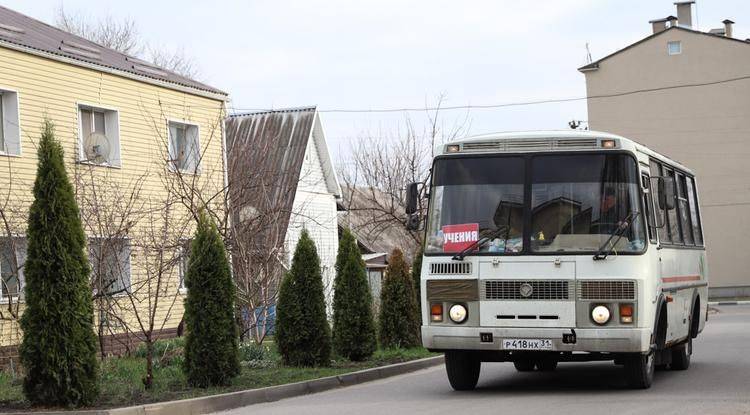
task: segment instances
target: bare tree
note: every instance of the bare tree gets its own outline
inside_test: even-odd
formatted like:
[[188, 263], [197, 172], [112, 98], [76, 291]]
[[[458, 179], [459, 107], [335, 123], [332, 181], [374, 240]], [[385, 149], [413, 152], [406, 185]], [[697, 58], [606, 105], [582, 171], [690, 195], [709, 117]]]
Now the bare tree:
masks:
[[[404, 126], [391, 134], [364, 134], [356, 140], [351, 152], [351, 160], [340, 163], [339, 176], [344, 181], [344, 206], [352, 217], [350, 224], [358, 234], [371, 241], [377, 240], [388, 233], [396, 246], [400, 247], [412, 255], [422, 243], [422, 231], [404, 231], [407, 216], [405, 212], [404, 195], [408, 183], [429, 183], [430, 165], [433, 147], [437, 144], [452, 140], [464, 134], [467, 128], [467, 118], [455, 123], [448, 128], [444, 127], [440, 107], [444, 100], [444, 96], [440, 95], [435, 110], [426, 112], [428, 123], [424, 129], [418, 131], [410, 117], [406, 116]], [[419, 209], [426, 210], [426, 195], [423, 191]]]
[[183, 49], [172, 51], [151, 45], [142, 39], [135, 21], [130, 18], [116, 19], [110, 16], [97, 20], [93, 20], [80, 12], [69, 13], [61, 6], [56, 10], [55, 24], [58, 28], [87, 39], [106, 47], [116, 50], [128, 55], [139, 57], [150, 61], [155, 65], [186, 77], [195, 79], [199, 74], [194, 60], [185, 54]]
[[0, 332], [12, 333], [20, 338], [20, 331], [17, 325], [20, 314], [20, 303], [23, 293], [23, 265], [20, 259], [25, 257], [25, 239], [21, 237], [25, 235], [26, 223], [28, 216], [28, 202], [31, 195], [22, 193], [21, 189], [26, 187], [21, 181], [20, 177], [14, 176], [10, 157], [7, 162], [0, 179], [9, 185], [0, 190], [0, 295], [3, 301], [0, 305], [0, 325], [10, 324], [10, 330], [4, 331], [0, 326]]

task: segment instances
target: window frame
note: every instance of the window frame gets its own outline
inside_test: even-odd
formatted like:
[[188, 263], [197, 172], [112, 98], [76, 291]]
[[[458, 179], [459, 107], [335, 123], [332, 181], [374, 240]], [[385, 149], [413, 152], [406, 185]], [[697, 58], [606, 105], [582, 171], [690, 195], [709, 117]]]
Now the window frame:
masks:
[[[166, 126], [168, 165], [168, 169], [173, 172], [181, 174], [196, 175], [201, 175], [202, 156], [201, 152], [200, 125], [197, 123], [182, 119], [170, 118], [166, 118]], [[191, 170], [187, 170], [183, 168], [178, 168], [175, 163], [174, 160], [175, 149], [173, 147], [173, 142], [171, 132], [171, 124], [178, 124], [186, 127], [186, 141], [188, 129], [191, 127], [195, 128], [195, 136], [197, 151], [196, 163], [195, 168]]]
[[[667, 47], [668, 55], [673, 56], [682, 54], [682, 44], [681, 40], [675, 40], [673, 41], [668, 41], [667, 43]], [[672, 47], [673, 45], [677, 45], [678, 46], [678, 50], [677, 51], [673, 51]]]
[[[127, 249], [127, 266], [122, 268], [127, 270], [127, 281], [122, 281], [124, 291], [113, 293], [98, 293], [98, 287], [92, 287], [95, 295], [99, 295], [103, 297], [118, 297], [130, 295], [132, 288], [132, 247], [130, 242], [130, 238], [125, 237], [121, 238], [116, 238], [93, 236], [87, 237], [87, 252], [92, 274], [94, 273], [94, 267], [95, 265], [92, 260], [91, 250], [93, 241], [112, 241], [116, 240], [124, 242], [123, 246]], [[120, 252], [118, 252], [118, 263], [120, 259], [119, 255]], [[101, 251], [101, 247], [97, 248]], [[101, 275], [98, 276], [100, 279]]]
[[[121, 142], [120, 113], [119, 109], [99, 104], [84, 102], [76, 102], [77, 127], [78, 145], [78, 163], [94, 166], [121, 169], [123, 166]], [[86, 159], [84, 148], [83, 125], [82, 110], [89, 110], [92, 112], [91, 123], [91, 131], [95, 131], [95, 118], [92, 113], [98, 112], [104, 114], [105, 130], [104, 134], [112, 141], [111, 145], [110, 154], [112, 160], [108, 162], [98, 163]]]
[[[654, 157], [649, 157], [649, 170], [653, 179], [659, 176], [667, 176], [666, 170], [671, 170], [674, 175], [675, 213], [677, 220], [677, 228], [683, 241], [677, 242], [662, 239], [662, 233], [669, 235], [670, 218], [667, 210], [660, 210], [657, 202], [654, 209], [664, 213], [665, 222], [663, 227], [658, 228], [659, 245], [671, 248], [694, 249], [705, 250], [705, 241], [702, 229], [702, 219], [700, 215], [699, 199], [696, 181], [694, 175], [683, 170], [673, 164], [658, 159]], [[684, 177], [686, 182], [685, 195], [688, 205], [688, 220], [690, 224], [690, 231], [692, 234], [693, 244], [685, 243], [679, 207], [680, 202], [679, 197], [679, 185], [678, 181], [680, 176]], [[700, 234], [701, 243], [698, 243], [695, 237], [696, 227], [692, 219], [692, 210], [695, 206], [698, 223], [698, 231]], [[690, 200], [688, 192], [689, 183], [692, 183], [693, 189], [693, 200]], [[659, 173], [658, 175], [651, 169], [655, 166], [659, 168]]]
[[[25, 278], [24, 267], [28, 254], [28, 240], [26, 236], [14, 236], [10, 237], [6, 236], [0, 236], [0, 244], [2, 244], [5, 240], [14, 239], [21, 242], [26, 247], [23, 249], [18, 249], [18, 252], [15, 252], [16, 260], [19, 264], [18, 274], [16, 277], [18, 280], [18, 292], [15, 294], [4, 294], [4, 284], [0, 273], [0, 304], [7, 304], [12, 301], [23, 302], [24, 298]], [[0, 272], [2, 268], [2, 261], [0, 258]]]
[[651, 179], [649, 172], [640, 170], [642, 184], [641, 185], [644, 205], [643, 208], [645, 214], [648, 239], [650, 244], [658, 244], [658, 236], [657, 238], [658, 229], [655, 212], [655, 207], [653, 197]]
[[[696, 247], [705, 247], [705, 236], [703, 233], [703, 224], [701, 215], [698, 191], [697, 183], [694, 176], [686, 176], [687, 194], [690, 212], [690, 218], [693, 223], [693, 238]], [[690, 197], [690, 192], [692, 192], [692, 197]]]
[[[687, 246], [695, 246], [693, 226], [690, 214], [690, 208], [689, 201], [687, 197], [687, 176], [681, 172], [676, 172], [676, 209], [678, 209], [678, 216], [682, 231], [683, 244]], [[686, 212], [683, 212], [683, 203], [687, 210]], [[684, 229], [686, 227], [689, 229]]]
[[[0, 156], [19, 157], [23, 155], [21, 138], [20, 117], [20, 94], [18, 90], [0, 85]], [[12, 142], [18, 151], [8, 151], [8, 142]], [[15, 113], [13, 118], [9, 109], [8, 102], [12, 102], [12, 109]]]
[[[643, 190], [640, 184], [640, 172], [638, 159], [635, 153], [625, 150], [588, 150], [574, 151], [548, 151], [526, 152], [488, 153], [472, 153], [444, 154], [434, 157], [429, 171], [434, 172], [435, 163], [439, 160], [458, 158], [489, 158], [501, 156], [514, 157], [520, 157], [525, 160], [524, 191], [524, 205], [523, 222], [524, 226], [523, 249], [517, 252], [507, 252], [503, 253], [491, 252], [473, 252], [470, 256], [504, 256], [508, 257], [519, 256], [547, 256], [551, 255], [564, 256], [571, 256], [594, 255], [595, 251], [567, 252], [554, 252], [556, 253], [534, 251], [531, 249], [530, 238], [531, 220], [532, 182], [531, 178], [532, 158], [539, 156], [586, 155], [610, 155], [614, 154], [623, 155], [631, 158], [635, 166], [636, 182], [639, 193], [638, 198], [640, 204], [642, 199]], [[637, 256], [646, 254], [650, 244], [644, 239], [643, 249], [639, 251], [617, 253], [621, 256]], [[456, 253], [449, 253], [425, 252], [423, 256], [434, 257], [450, 257]], [[647, 220], [643, 218], [644, 229], [642, 229], [644, 237], [648, 239]], [[431, 190], [434, 185], [435, 174], [432, 174], [432, 178], [429, 184]], [[427, 225], [423, 230], [423, 238], [427, 239]]]
[[187, 271], [190, 253], [192, 242], [192, 238], [181, 238], [179, 242], [178, 251], [178, 291], [181, 295], [187, 293], [187, 289], [185, 285], [185, 278]]

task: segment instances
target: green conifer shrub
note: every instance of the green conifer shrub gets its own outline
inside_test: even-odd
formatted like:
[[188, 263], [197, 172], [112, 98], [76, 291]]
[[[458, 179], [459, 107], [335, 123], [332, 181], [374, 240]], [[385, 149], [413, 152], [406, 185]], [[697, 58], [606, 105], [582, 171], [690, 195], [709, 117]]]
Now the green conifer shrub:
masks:
[[330, 364], [331, 348], [331, 336], [326, 314], [324, 291], [319, 259], [315, 245], [305, 229], [303, 230], [295, 250], [291, 268], [284, 277], [280, 289], [276, 315], [276, 342], [284, 364], [294, 366], [324, 366]]
[[421, 297], [420, 293], [421, 287], [421, 275], [422, 261], [424, 252], [424, 248], [420, 247], [416, 254], [412, 264], [411, 274], [416, 296], [417, 306], [419, 312], [421, 305]]
[[203, 387], [226, 385], [239, 373], [238, 329], [234, 313], [235, 288], [225, 248], [215, 223], [202, 211], [199, 216], [196, 232], [192, 243], [185, 280], [187, 295], [185, 302], [185, 320], [187, 331], [185, 343], [185, 358], [183, 367], [188, 381], [192, 386]]
[[381, 301], [379, 321], [379, 334], [380, 346], [384, 348], [399, 347], [404, 348], [415, 347], [420, 344], [420, 320], [412, 278], [402, 252], [395, 248], [391, 255], [381, 291]]
[[349, 229], [344, 229], [339, 245], [334, 289], [333, 310], [333, 346], [336, 353], [353, 361], [359, 361], [371, 356], [377, 347], [375, 325], [372, 313], [372, 297], [367, 276], [366, 268], [355, 239]]
[[63, 149], [54, 136], [54, 126], [51, 121], [45, 120], [37, 151], [38, 160], [37, 173], [33, 191], [34, 198], [30, 208], [27, 233], [28, 250], [25, 265], [25, 309], [20, 321], [23, 337], [19, 352], [25, 375], [23, 386], [25, 396], [33, 405], [56, 406], [80, 406], [92, 404], [98, 395], [98, 382], [97, 341], [94, 329], [92, 291], [89, 279], [90, 268], [85, 252], [86, 242], [73, 189], [65, 170]]

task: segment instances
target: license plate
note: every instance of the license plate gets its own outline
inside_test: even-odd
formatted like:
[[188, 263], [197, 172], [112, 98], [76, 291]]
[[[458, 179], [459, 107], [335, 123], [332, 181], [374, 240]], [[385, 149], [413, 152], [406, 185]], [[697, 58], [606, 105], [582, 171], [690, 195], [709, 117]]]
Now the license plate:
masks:
[[552, 341], [548, 339], [502, 339], [502, 345], [503, 349], [512, 350], [552, 350]]

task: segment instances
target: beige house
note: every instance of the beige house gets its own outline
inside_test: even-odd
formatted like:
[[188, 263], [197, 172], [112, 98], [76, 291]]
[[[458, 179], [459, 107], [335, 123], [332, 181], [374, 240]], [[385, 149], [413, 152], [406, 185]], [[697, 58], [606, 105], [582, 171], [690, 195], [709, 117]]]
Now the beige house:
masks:
[[56, 138], [64, 148], [67, 172], [74, 186], [88, 245], [97, 332], [102, 354], [115, 353], [144, 339], [145, 333], [155, 336], [175, 335], [182, 317], [183, 281], [186, 247], [194, 229], [194, 210], [206, 200], [222, 200], [225, 186], [224, 133], [227, 94], [215, 88], [104, 47], [0, 6], [0, 219], [0, 366], [8, 364], [23, 336], [17, 322], [24, 309], [26, 243], [26, 225], [37, 165], [36, 144], [45, 118], [54, 122]]
[[696, 172], [710, 268], [711, 297], [750, 296], [750, 270], [742, 259], [746, 256], [745, 242], [750, 234], [750, 172], [747, 168], [750, 142], [750, 41], [733, 38], [733, 22], [728, 19], [722, 22], [722, 27], [706, 32], [695, 30], [692, 25], [692, 1], [676, 3], [678, 17], [671, 16], [650, 22], [653, 33], [641, 40], [579, 69], [586, 77], [589, 129], [619, 134], [638, 141], [685, 164]]

